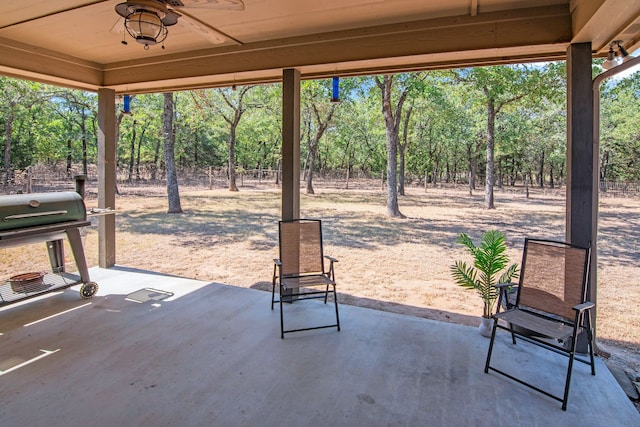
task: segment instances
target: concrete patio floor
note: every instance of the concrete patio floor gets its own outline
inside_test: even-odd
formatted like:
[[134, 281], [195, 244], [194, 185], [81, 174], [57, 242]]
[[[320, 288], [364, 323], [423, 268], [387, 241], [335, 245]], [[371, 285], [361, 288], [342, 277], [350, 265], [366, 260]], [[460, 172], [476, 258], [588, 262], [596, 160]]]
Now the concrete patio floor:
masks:
[[[24, 304], [0, 307], [0, 425], [5, 426], [384, 426], [640, 426], [640, 416], [600, 359], [593, 378], [585, 364], [575, 364], [568, 411], [562, 412], [559, 403], [493, 373], [484, 374], [483, 367], [489, 340], [478, 335], [478, 329], [345, 305], [340, 306], [342, 332], [330, 329], [291, 334], [280, 340], [278, 310], [269, 310], [270, 294], [260, 291], [121, 268], [107, 269], [92, 268], [89, 275], [101, 288], [92, 300], [81, 300], [74, 287]], [[560, 392], [567, 359], [524, 343], [511, 349], [503, 332], [496, 343], [495, 361], [508, 370], [519, 364], [532, 381]], [[333, 306], [311, 301], [285, 306], [292, 322], [331, 321]], [[125, 297], [145, 287], [175, 293], [167, 299], [136, 302]], [[139, 295], [162, 298], [162, 293], [146, 292]]]

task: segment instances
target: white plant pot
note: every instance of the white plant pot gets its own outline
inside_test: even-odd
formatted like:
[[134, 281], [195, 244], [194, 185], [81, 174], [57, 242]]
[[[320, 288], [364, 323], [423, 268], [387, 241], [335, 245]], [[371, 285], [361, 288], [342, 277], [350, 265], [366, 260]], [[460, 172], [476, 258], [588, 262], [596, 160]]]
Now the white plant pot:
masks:
[[493, 324], [493, 320], [494, 319], [490, 318], [481, 317], [481, 322], [479, 326], [479, 333], [483, 336], [489, 338], [491, 337], [492, 330]]

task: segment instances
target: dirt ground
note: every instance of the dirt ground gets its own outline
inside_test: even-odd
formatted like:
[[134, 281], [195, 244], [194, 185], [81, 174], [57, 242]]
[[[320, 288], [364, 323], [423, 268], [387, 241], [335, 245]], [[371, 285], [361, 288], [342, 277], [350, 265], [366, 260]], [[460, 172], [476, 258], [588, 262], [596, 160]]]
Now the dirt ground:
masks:
[[[484, 230], [497, 229], [505, 233], [512, 262], [520, 262], [524, 236], [565, 240], [565, 211], [564, 190], [532, 190], [529, 199], [520, 191], [496, 191], [496, 210], [483, 210], [481, 190], [471, 197], [466, 188], [411, 188], [399, 199], [400, 209], [407, 219], [393, 219], [386, 216], [385, 193], [379, 188], [359, 188], [353, 185], [348, 191], [335, 185], [316, 186], [316, 195], [301, 195], [301, 217], [322, 218], [326, 253], [339, 259], [336, 272], [341, 302], [420, 317], [475, 326], [482, 312], [482, 303], [478, 295], [454, 285], [449, 268], [456, 259], [470, 259], [455, 241], [459, 232], [467, 232], [476, 242]], [[122, 188], [117, 200], [117, 264], [215, 282], [270, 291], [273, 261], [277, 254], [277, 223], [280, 211], [280, 190], [271, 186], [247, 186], [235, 193], [222, 189], [180, 188], [183, 214], [166, 214], [166, 194], [163, 188], [138, 187]], [[599, 208], [597, 326], [598, 346], [611, 354], [610, 360], [621, 365], [630, 373], [640, 373], [640, 228], [638, 224], [640, 200], [633, 198], [602, 197]], [[44, 244], [0, 249], [0, 279], [26, 271], [46, 270], [48, 266]], [[90, 266], [97, 265], [97, 226], [85, 228], [85, 251]], [[90, 188], [87, 197], [87, 207], [97, 207], [95, 190]], [[69, 270], [74, 268], [71, 250], [66, 250]]]

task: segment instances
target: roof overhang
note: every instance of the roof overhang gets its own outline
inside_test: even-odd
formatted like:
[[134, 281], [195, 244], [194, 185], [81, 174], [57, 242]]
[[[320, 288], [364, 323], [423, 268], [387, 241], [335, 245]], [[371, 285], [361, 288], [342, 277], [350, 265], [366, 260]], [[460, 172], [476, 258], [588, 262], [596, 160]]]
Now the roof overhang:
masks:
[[[428, 19], [402, 20], [398, 22], [349, 28], [261, 40], [257, 35], [245, 36], [256, 41], [242, 42], [235, 38], [217, 47], [200, 48], [198, 43], [174, 52], [146, 54], [137, 46], [129, 46], [125, 56], [109, 49], [123, 48], [114, 41], [101, 57], [99, 52], [91, 52], [81, 57], [47, 43], [36, 44], [19, 41], [16, 35], [25, 34], [23, 27], [55, 18], [65, 25], [72, 25], [78, 18], [75, 14], [100, 6], [109, 10], [117, 1], [110, 0], [94, 1], [83, 7], [81, 1], [65, 0], [76, 5], [74, 10], [53, 13], [53, 17], [38, 18], [38, 11], [32, 11], [35, 18], [19, 23], [0, 25], [0, 73], [58, 85], [90, 90], [112, 88], [118, 93], [155, 92], [250, 83], [280, 82], [284, 68], [298, 68], [304, 78], [316, 78], [418, 70], [557, 60], [565, 59], [567, 46], [577, 42], [591, 42], [596, 55], [604, 54], [612, 40], [621, 39], [630, 50], [638, 46], [640, 39], [640, 0], [546, 0], [526, 2], [543, 6], [526, 8], [506, 7], [517, 2], [504, 0], [450, 0], [470, 5], [467, 13]], [[505, 9], [482, 12], [483, 3], [502, 3]], [[17, 1], [5, 0], [0, 7], [0, 12], [10, 4]], [[42, 4], [41, 0], [24, 0], [20, 3]], [[97, 33], [95, 44], [108, 36]], [[416, 5], [431, 2], [405, 0]], [[109, 60], [119, 55], [127, 58], [119, 61]], [[245, 0], [247, 9], [253, 7], [251, 0]], [[377, 5], [385, 0], [367, 0]]]

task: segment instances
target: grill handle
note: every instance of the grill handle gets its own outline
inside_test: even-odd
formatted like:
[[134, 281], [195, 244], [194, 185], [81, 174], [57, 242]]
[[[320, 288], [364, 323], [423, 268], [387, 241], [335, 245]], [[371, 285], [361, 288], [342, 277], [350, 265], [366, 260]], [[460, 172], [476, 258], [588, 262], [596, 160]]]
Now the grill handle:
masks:
[[64, 215], [69, 212], [66, 210], [59, 210], [57, 211], [51, 211], [32, 213], [20, 214], [10, 215], [3, 218], [3, 221], [7, 221], [11, 220], [29, 218], [46, 216], [59, 215]]

